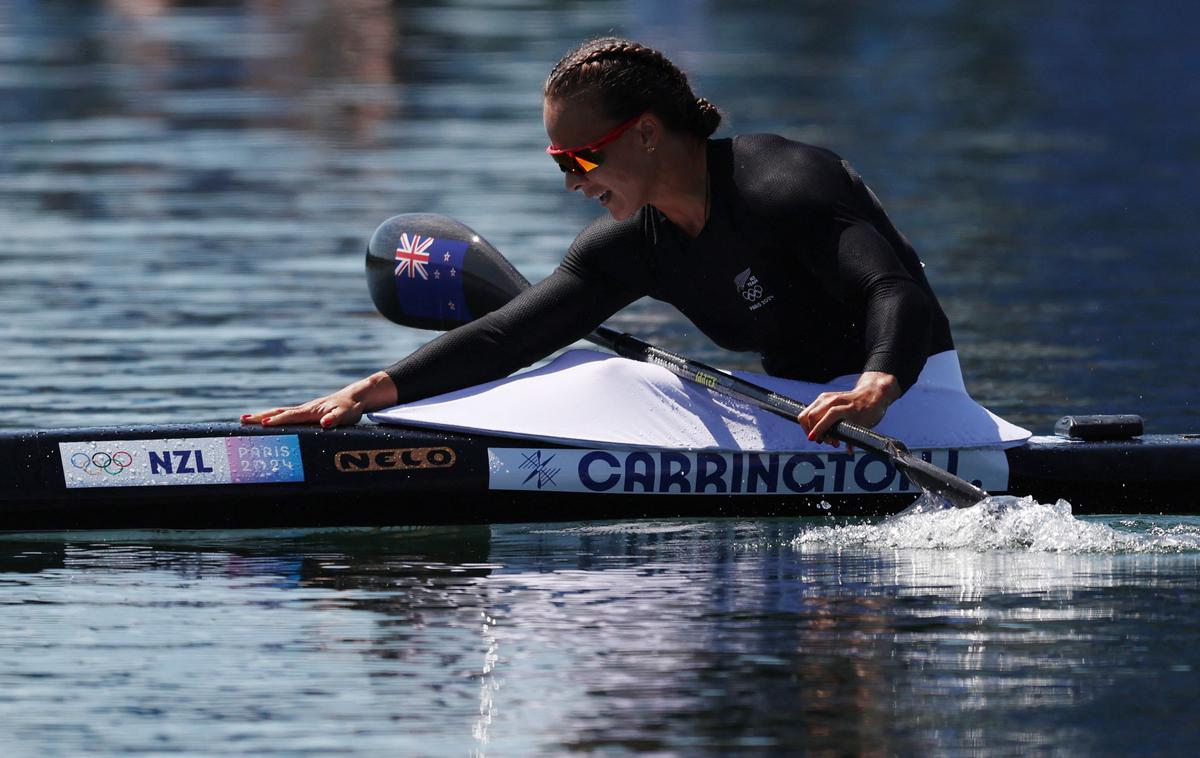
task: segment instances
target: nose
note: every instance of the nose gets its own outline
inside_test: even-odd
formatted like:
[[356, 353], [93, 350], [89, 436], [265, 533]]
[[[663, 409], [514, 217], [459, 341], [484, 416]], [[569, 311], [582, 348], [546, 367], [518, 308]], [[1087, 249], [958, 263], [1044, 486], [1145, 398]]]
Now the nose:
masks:
[[572, 172], [564, 172], [564, 189], [569, 192], [582, 191], [583, 186], [587, 181], [586, 175]]

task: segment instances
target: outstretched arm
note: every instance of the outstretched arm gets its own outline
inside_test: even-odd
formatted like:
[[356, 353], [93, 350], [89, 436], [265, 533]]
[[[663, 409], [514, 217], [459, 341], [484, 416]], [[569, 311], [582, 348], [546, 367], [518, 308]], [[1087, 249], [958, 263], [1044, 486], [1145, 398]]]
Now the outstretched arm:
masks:
[[318, 423], [324, 427], [355, 424], [364, 413], [501, 378], [585, 336], [608, 317], [638, 297], [634, 294], [610, 287], [600, 280], [587, 280], [560, 269], [494, 312], [439, 336], [392, 366], [330, 394], [299, 405], [286, 406], [244, 415], [241, 423], [269, 425]]

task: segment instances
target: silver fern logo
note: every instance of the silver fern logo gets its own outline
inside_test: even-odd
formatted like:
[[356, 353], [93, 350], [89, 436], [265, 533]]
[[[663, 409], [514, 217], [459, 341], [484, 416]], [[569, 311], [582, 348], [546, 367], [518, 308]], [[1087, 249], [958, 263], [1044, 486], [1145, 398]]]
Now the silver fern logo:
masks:
[[766, 293], [763, 284], [749, 267], [734, 277], [734, 284], [742, 298], [747, 302], [749, 310], [753, 311], [773, 301], [774, 295]]

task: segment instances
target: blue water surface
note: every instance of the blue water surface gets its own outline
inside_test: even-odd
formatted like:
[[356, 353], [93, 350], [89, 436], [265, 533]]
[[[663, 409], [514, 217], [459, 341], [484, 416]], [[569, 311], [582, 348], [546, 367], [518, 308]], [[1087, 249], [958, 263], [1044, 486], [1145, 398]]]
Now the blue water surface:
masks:
[[568, 752], [921, 754], [1187, 754], [1198, 742], [1194, 696], [1200, 657], [1194, 640], [1200, 592], [1200, 520], [1190, 517], [1079, 521], [1049, 506], [1008, 505], [878, 526], [832, 524], [817, 519], [579, 523], [299, 534], [136, 534], [0, 541], [0, 683], [0, 743], [8, 756], [137, 753], [331, 755], [561, 754]]
[[[395, 327], [374, 313], [363, 282], [363, 250], [374, 226], [396, 212], [430, 211], [456, 217], [486, 236], [533, 281], [551, 272], [575, 234], [602, 210], [566, 192], [544, 149], [539, 87], [554, 61], [578, 40], [615, 30], [665, 49], [727, 115], [722, 134], [768, 131], [833, 148], [854, 163], [916, 246], [951, 321], [971, 394], [1005, 418], [1042, 433], [1065, 413], [1135, 412], [1156, 432], [1200, 431], [1195, 235], [1200, 124], [1200, 6], [1188, 3], [761, 0], [394, 2], [359, 0], [199, 3], [0, 1], [0, 428], [224, 420], [325, 393], [389, 364], [432, 336]], [[510, 755], [600, 751], [681, 754], [1193, 754], [1197, 749], [1198, 520], [1147, 515], [1073, 518], [1067, 505], [1007, 502], [879, 525], [816, 519], [527, 524], [457, 529], [306, 533], [66, 535], [0, 539], [0, 754]], [[758, 368], [754, 357], [720, 352], [670, 307], [642, 301], [612, 319], [614, 325], [724, 368]]]

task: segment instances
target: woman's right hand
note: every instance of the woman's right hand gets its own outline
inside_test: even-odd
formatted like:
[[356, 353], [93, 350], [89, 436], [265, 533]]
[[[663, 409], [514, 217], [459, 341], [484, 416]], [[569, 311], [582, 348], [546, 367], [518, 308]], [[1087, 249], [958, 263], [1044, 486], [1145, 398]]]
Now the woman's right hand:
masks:
[[393, 405], [397, 399], [396, 387], [389, 376], [382, 371], [350, 385], [337, 392], [299, 405], [280, 407], [241, 416], [241, 424], [260, 424], [264, 426], [276, 426], [292, 424], [319, 424], [324, 428], [352, 425], [358, 422], [364, 413]]

